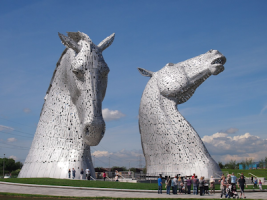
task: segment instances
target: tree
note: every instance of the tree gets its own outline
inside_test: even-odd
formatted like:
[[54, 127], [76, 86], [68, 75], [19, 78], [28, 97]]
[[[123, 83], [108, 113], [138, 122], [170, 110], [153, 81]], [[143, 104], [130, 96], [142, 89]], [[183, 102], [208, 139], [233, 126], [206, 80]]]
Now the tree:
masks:
[[145, 166], [143, 169], [143, 173], [146, 174], [147, 172], [147, 168]]
[[127, 171], [127, 168], [123, 166], [121, 167], [117, 166], [113, 166], [111, 169], [112, 172], [116, 171], [114, 170], [123, 171]]
[[246, 158], [246, 162], [245, 160], [246, 164], [246, 167], [247, 165], [250, 169], [251, 168], [253, 161], [253, 159], [251, 158]]
[[259, 162], [259, 167], [262, 168], [263, 168], [265, 164], [265, 160], [261, 159]]
[[230, 160], [229, 162], [225, 164], [225, 168], [232, 169], [236, 169], [236, 160]]
[[222, 162], [218, 162], [218, 164], [221, 170], [222, 169], [224, 168], [224, 164], [223, 166]]
[[242, 165], [243, 169], [246, 169], [246, 162], [247, 161], [243, 160], [239, 163]]
[[134, 167], [130, 168], [130, 171], [136, 172], [136, 168], [132, 168]]
[[16, 161], [12, 158], [0, 158], [0, 172], [4, 171], [3, 170], [3, 162], [4, 160], [4, 164], [5, 172], [9, 173], [13, 171], [16, 171], [17, 169], [21, 169], [22, 165], [22, 163], [20, 162], [14, 162]]

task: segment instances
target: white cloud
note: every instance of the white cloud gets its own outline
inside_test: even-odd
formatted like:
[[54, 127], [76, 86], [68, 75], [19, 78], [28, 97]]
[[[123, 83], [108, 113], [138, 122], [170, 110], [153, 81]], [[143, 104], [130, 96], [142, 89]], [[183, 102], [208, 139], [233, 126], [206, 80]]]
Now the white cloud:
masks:
[[119, 119], [125, 116], [124, 114], [117, 110], [110, 110], [107, 108], [106, 108], [102, 110], [102, 114], [104, 119], [107, 121], [111, 121]]
[[113, 154], [111, 153], [110, 153], [107, 151], [102, 151], [96, 150], [98, 151], [94, 151], [92, 154], [93, 156], [98, 157], [108, 157]]
[[251, 135], [250, 133], [246, 133], [243, 135], [234, 136], [232, 137], [225, 133], [216, 133], [210, 136], [204, 136], [202, 139], [210, 153], [215, 159], [217, 161], [227, 162], [232, 159], [237, 161], [241, 161], [246, 159], [247, 158], [252, 158], [256, 161], [261, 160], [259, 159], [265, 158], [267, 150], [267, 139], [263, 139], [257, 136]]
[[7, 142], [14, 142], [18, 139], [14, 138], [9, 138], [8, 137]]
[[16, 161], [18, 158], [16, 156], [12, 155], [8, 157], [11, 158], [12, 158]]
[[0, 126], [0, 131], [13, 131], [14, 129], [14, 128], [1, 125]]
[[32, 111], [28, 108], [24, 108], [23, 112], [28, 113]]

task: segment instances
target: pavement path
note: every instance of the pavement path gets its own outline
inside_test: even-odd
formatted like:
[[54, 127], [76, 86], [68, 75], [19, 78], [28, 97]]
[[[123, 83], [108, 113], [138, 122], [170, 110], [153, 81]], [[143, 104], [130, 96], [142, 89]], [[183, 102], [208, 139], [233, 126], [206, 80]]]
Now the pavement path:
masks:
[[[92, 188], [80, 187], [58, 186], [47, 186], [41, 185], [23, 184], [0, 182], [0, 192], [16, 193], [23, 194], [34, 194], [43, 195], [60, 196], [91, 197], [103, 197], [126, 198], [201, 198], [205, 199], [216, 198], [220, 198], [220, 194], [218, 193], [210, 195], [201, 196], [190, 194], [192, 195], [184, 194], [180, 195], [180, 194], [177, 195], [157, 194], [157, 191], [141, 190], [126, 190], [122, 189], [100, 188]], [[267, 192], [247, 192], [246, 197], [250, 199], [267, 199]]]

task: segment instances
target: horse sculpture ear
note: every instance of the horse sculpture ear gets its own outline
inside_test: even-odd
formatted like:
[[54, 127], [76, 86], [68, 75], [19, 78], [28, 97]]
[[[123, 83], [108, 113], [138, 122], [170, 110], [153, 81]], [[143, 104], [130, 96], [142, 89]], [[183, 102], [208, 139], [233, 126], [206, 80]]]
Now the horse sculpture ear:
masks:
[[141, 74], [141, 75], [149, 77], [152, 77], [153, 76], [153, 72], [150, 71], [142, 68], [138, 68], [138, 70]]
[[60, 33], [58, 33], [59, 36], [62, 42], [67, 48], [71, 48], [72, 49], [77, 53], [79, 53], [81, 49], [81, 46], [78, 44], [72, 39]]
[[114, 40], [115, 36], [115, 33], [112, 34], [106, 38], [97, 45], [100, 50], [103, 51], [108, 47], [111, 45]]

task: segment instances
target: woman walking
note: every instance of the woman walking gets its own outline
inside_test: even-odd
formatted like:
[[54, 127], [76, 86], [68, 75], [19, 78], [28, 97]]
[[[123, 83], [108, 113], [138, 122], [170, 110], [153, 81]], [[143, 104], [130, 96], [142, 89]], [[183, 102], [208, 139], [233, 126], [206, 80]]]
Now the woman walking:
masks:
[[103, 172], [103, 176], [104, 182], [107, 176], [105, 172]]

